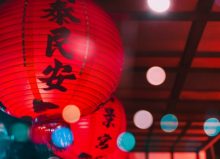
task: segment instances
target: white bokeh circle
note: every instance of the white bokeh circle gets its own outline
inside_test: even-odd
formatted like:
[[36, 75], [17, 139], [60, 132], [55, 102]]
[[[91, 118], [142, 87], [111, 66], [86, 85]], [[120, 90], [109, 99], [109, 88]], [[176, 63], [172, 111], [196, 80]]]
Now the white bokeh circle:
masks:
[[151, 113], [145, 110], [141, 110], [137, 112], [136, 112], [133, 118], [133, 119], [135, 126], [141, 129], [148, 129], [153, 123], [153, 117]]

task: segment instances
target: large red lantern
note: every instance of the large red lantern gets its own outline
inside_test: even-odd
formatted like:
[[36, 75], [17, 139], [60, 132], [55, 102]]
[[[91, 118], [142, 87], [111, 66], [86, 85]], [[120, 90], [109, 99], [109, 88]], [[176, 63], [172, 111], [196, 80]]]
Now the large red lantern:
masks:
[[114, 153], [120, 153], [122, 157], [126, 155], [117, 148], [117, 139], [120, 134], [126, 130], [126, 119], [124, 110], [122, 104], [115, 98], [110, 99], [101, 109], [92, 114], [88, 116], [83, 117], [76, 123], [70, 124], [70, 128], [73, 134], [74, 138], [74, 142], [69, 147], [62, 149], [55, 147], [50, 140], [51, 140], [51, 132], [55, 130], [57, 126], [66, 125], [61, 123], [44, 124], [39, 127], [39, 124], [36, 128], [32, 128], [32, 140], [38, 143], [45, 143], [54, 150], [54, 153], [64, 159], [78, 159], [87, 157], [91, 157], [91, 159], [101, 158], [106, 159], [110, 159], [110, 156], [115, 156]]
[[33, 118], [42, 115], [48, 115], [60, 113], [66, 105], [74, 105], [79, 108], [82, 116], [90, 113], [94, 111], [107, 100], [117, 86], [121, 73], [123, 57], [123, 51], [121, 41], [117, 30], [109, 17], [98, 7], [89, 0], [8, 0], [0, 6], [0, 21], [1, 25], [0, 30], [0, 64], [0, 81], [1, 85], [0, 90], [0, 100], [5, 106], [8, 112], [17, 117], [29, 116]]

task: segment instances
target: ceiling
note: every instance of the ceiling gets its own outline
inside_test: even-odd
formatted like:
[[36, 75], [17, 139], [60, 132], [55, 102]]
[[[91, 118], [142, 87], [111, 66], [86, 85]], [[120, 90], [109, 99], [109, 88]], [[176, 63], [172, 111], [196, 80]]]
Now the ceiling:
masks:
[[[204, 121], [211, 116], [220, 119], [220, 16], [220, 8], [214, 0], [172, 0], [172, 5], [169, 11], [165, 14], [155, 14], [150, 11], [146, 4], [146, 0], [94, 0], [100, 5], [109, 13], [119, 28], [123, 42], [125, 51], [125, 58], [124, 69], [120, 85], [116, 93], [117, 97], [122, 101], [126, 111], [128, 124], [127, 129], [135, 135], [137, 142], [134, 151], [149, 152], [191, 151], [196, 152], [205, 149], [214, 142], [220, 139], [220, 134], [216, 137], [209, 137], [204, 133], [203, 128]], [[154, 123], [148, 130], [141, 130], [135, 127], [133, 121], [133, 115], [142, 108], [151, 112], [154, 118]], [[146, 72], [151, 66], [160, 66], [164, 68], [167, 76], [165, 82], [159, 86], [152, 86], [146, 80]], [[160, 127], [160, 120], [166, 113], [173, 113], [178, 117], [179, 125], [175, 132], [169, 133], [163, 132]]]
[[[203, 125], [205, 120], [210, 117], [215, 117], [220, 119], [220, 20], [220, 8], [214, 0], [173, 0], [170, 10], [165, 14], [156, 14], [151, 12], [146, 4], [146, 0], [96, 0], [112, 17], [119, 28], [124, 45], [125, 53], [125, 61], [123, 74], [121, 83], [116, 93], [125, 106], [128, 122], [128, 131], [132, 132], [136, 135], [137, 144], [134, 151], [140, 151], [144, 152], [153, 151], [193, 151], [197, 152], [203, 149], [210, 143], [220, 137], [213, 138], [206, 136], [203, 130]], [[133, 121], [133, 116], [135, 112], [142, 109], [147, 110], [151, 112], [154, 118], [153, 126], [147, 130], [141, 130], [135, 127]], [[164, 83], [159, 86], [152, 86], [146, 80], [146, 70], [154, 65], [164, 67], [167, 77]], [[163, 115], [168, 113], [174, 113], [178, 118], [179, 122], [179, 126], [177, 130], [171, 133], [166, 133], [161, 130], [160, 125], [160, 120]]]

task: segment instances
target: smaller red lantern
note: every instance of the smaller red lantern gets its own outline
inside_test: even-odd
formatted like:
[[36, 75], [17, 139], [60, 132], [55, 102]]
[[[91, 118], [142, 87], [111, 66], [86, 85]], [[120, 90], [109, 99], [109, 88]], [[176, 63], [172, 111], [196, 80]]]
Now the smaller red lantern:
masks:
[[69, 125], [73, 133], [74, 139], [74, 143], [68, 147], [64, 149], [60, 149], [54, 146], [51, 141], [51, 135], [57, 127], [63, 126], [68, 128], [68, 124], [61, 121], [61, 117], [54, 116], [56, 117], [47, 118], [41, 117], [36, 119], [36, 123], [32, 126], [30, 135], [33, 142], [39, 144], [46, 144], [50, 148], [52, 148], [55, 154], [65, 159], [78, 159], [84, 157], [90, 157], [94, 158], [101, 157], [104, 159], [117, 159], [120, 155], [120, 159], [124, 159], [127, 154], [122, 152], [118, 149], [116, 144], [118, 135], [126, 129], [126, 124], [125, 113], [121, 104], [116, 98], [113, 98], [107, 102], [102, 108], [93, 114], [82, 118], [76, 123]]
[[110, 153], [113, 158], [113, 153], [119, 151], [117, 147], [117, 138], [119, 134], [125, 131], [126, 127], [126, 119], [124, 110], [122, 104], [115, 98], [110, 99], [102, 108], [93, 114], [82, 118], [76, 123], [69, 125], [74, 135], [74, 142], [72, 145], [65, 149], [60, 150], [55, 148], [54, 151], [55, 154], [65, 159], [78, 159], [87, 157], [87, 158], [91, 157], [91, 159], [101, 158], [101, 157], [105, 159]]

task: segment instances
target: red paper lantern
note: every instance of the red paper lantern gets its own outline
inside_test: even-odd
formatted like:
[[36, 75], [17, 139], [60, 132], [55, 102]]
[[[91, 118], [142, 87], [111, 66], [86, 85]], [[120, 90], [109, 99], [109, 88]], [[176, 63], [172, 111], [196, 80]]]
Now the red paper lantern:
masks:
[[58, 127], [64, 126], [62, 127], [68, 127], [67, 124], [59, 122], [55, 122], [57, 121], [53, 122], [37, 123], [35, 123], [33, 124], [30, 129], [30, 137], [33, 143], [34, 142], [36, 144], [43, 144], [48, 145], [50, 148], [51, 146], [49, 146], [51, 144], [51, 135], [54, 130]]
[[51, 134], [50, 129], [48, 132], [47, 129], [45, 126], [35, 126], [35, 125], [31, 127], [30, 132], [30, 137], [33, 143], [34, 142], [36, 144], [46, 144], [49, 138], [48, 139], [48, 135], [50, 137]]
[[61, 150], [54, 148], [54, 153], [64, 159], [79, 159], [84, 157], [90, 157], [94, 159], [101, 157], [105, 158], [111, 154], [111, 156], [114, 156], [113, 153], [119, 151], [117, 147], [117, 138], [121, 133], [125, 131], [126, 127], [126, 120], [125, 113], [123, 107], [119, 101], [115, 98], [111, 99], [106, 105], [92, 115], [81, 118], [78, 122], [70, 125], [70, 127], [74, 135], [74, 140], [73, 144], [69, 147]]
[[8, 0], [0, 6], [0, 21], [1, 25], [0, 30], [0, 64], [0, 78], [1, 88], [0, 101], [4, 104], [8, 112], [17, 117], [29, 116], [33, 118], [42, 115], [48, 115], [60, 113], [66, 105], [74, 105], [80, 108], [81, 115], [86, 115], [96, 110], [98, 106], [105, 102], [116, 88], [120, 78], [123, 59], [123, 51], [121, 41], [117, 29], [108, 16], [90, 0]]

